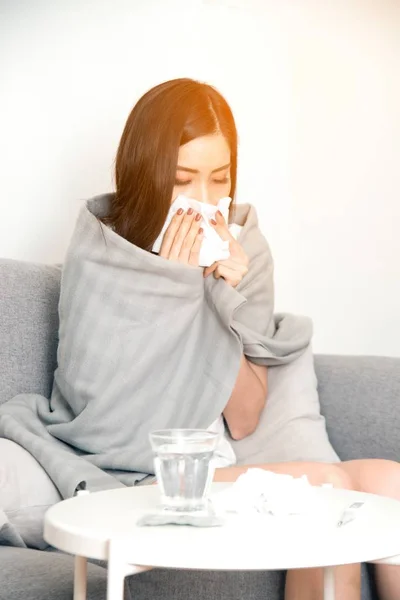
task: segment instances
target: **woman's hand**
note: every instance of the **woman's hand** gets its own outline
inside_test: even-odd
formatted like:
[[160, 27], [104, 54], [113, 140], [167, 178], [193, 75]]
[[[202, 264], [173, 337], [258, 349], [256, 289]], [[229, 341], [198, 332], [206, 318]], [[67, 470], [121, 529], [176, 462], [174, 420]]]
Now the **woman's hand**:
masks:
[[248, 272], [249, 260], [241, 245], [234, 238], [229, 231], [228, 227], [222, 214], [218, 211], [216, 214], [216, 221], [212, 220], [210, 222], [213, 227], [224, 241], [229, 241], [230, 258], [226, 260], [216, 262], [212, 265], [204, 270], [204, 277], [208, 277], [213, 272], [216, 279], [223, 278], [227, 283], [233, 287], [237, 286]]
[[181, 208], [175, 214], [165, 232], [159, 254], [163, 258], [194, 266], [199, 266], [199, 256], [201, 245], [203, 238], [203, 230], [200, 226], [201, 220], [201, 215], [190, 208], [185, 212]]

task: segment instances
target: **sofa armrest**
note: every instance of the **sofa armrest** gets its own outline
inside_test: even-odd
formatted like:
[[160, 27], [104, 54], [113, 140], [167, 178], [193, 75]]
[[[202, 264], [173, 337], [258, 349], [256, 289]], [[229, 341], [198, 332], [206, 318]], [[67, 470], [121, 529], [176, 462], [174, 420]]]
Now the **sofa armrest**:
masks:
[[361, 458], [383, 458], [399, 460], [400, 452], [400, 358], [335, 356], [318, 355], [314, 358], [318, 381], [321, 410], [326, 419], [327, 430], [332, 444], [342, 460]]

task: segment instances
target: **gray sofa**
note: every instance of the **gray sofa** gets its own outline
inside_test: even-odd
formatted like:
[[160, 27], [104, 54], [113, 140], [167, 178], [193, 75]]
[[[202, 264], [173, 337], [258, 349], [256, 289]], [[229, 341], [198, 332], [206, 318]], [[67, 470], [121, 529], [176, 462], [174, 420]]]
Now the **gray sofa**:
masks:
[[[316, 365], [322, 410], [327, 420], [327, 426], [332, 443], [342, 459], [373, 457], [397, 459], [400, 445], [400, 437], [397, 401], [400, 397], [400, 359], [355, 357], [316, 356]], [[38, 265], [9, 260], [0, 260], [0, 404], [21, 392], [35, 392], [49, 396], [56, 359], [58, 318], [57, 309], [61, 269], [53, 266]], [[244, 573], [168, 571], [161, 570], [145, 573], [129, 578], [126, 583], [126, 597], [138, 600], [181, 600], [206, 598], [226, 600], [277, 600], [283, 598], [283, 574], [258, 572]], [[4, 547], [0, 548], [0, 600], [72, 600], [73, 558], [58, 552]], [[89, 569], [88, 600], [105, 599], [106, 570], [100, 565], [92, 563]], [[368, 568], [363, 568], [363, 600], [375, 599], [373, 579]], [[1, 460], [0, 456], [0, 495], [1, 491]]]

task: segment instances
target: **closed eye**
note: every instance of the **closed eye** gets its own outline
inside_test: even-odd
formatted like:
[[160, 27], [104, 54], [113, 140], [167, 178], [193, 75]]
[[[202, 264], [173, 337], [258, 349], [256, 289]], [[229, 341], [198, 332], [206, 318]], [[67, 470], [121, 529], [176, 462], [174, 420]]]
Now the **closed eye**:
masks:
[[[191, 184], [193, 182], [190, 180], [176, 180], [175, 183], [176, 186], [183, 186]], [[229, 182], [229, 178], [227, 177], [226, 177], [222, 179], [214, 179], [213, 182], [217, 184], [226, 184]]]

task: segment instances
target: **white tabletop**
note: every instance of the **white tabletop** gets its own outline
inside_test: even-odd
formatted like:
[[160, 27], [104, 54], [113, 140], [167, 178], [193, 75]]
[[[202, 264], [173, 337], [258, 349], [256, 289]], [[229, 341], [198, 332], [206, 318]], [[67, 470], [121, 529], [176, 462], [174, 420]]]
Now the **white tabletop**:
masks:
[[[273, 570], [334, 565], [373, 561], [400, 554], [400, 502], [387, 498], [352, 491], [315, 488], [315, 492], [327, 508], [323, 516], [232, 516], [224, 526], [209, 528], [182, 526], [136, 527], [139, 516], [156, 509], [159, 502], [159, 493], [157, 485], [118, 489], [79, 496], [56, 504], [47, 511], [45, 519], [44, 537], [49, 544], [73, 554], [107, 560], [110, 538], [125, 539], [129, 542], [127, 562], [137, 565], [172, 568], [223, 570]], [[340, 528], [335, 525], [342, 512], [351, 502], [366, 501], [355, 520]], [[222, 490], [228, 484], [213, 484], [212, 493]]]

